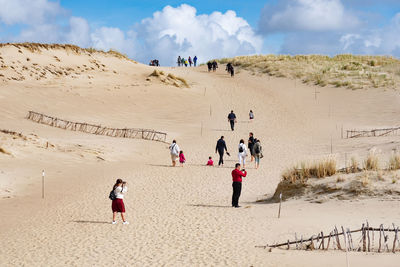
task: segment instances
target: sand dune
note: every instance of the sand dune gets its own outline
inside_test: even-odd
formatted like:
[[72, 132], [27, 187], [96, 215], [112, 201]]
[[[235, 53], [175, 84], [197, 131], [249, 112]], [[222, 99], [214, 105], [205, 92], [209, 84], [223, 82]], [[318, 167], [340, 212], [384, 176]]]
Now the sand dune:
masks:
[[[157, 68], [167, 76], [168, 72], [187, 81], [190, 87], [177, 87], [154, 78], [147, 79], [154, 69], [107, 53], [74, 52], [60, 47], [32, 51], [22, 46], [5, 45], [0, 48], [1, 65], [7, 66], [0, 69], [0, 128], [20, 133], [22, 137], [0, 132], [0, 146], [11, 154], [0, 153], [0, 206], [2, 213], [0, 220], [0, 257], [2, 266], [28, 265], [33, 266], [103, 266], [113, 264], [136, 266], [162, 265], [175, 266], [336, 266], [345, 264], [345, 254], [339, 251], [313, 252], [259, 249], [254, 246], [293, 238], [295, 232], [307, 236], [335, 225], [357, 227], [368, 218], [371, 225], [399, 223], [400, 216], [393, 202], [384, 201], [379, 197], [363, 200], [356, 198], [345, 201], [334, 199], [318, 204], [300, 199], [283, 203], [281, 218], [277, 219], [277, 204], [256, 202], [273, 194], [281, 178], [282, 171], [305, 159], [314, 159], [334, 153], [340, 168], [352, 155], [362, 160], [374, 146], [379, 157], [387, 158], [400, 140], [398, 136], [357, 139], [341, 139], [341, 129], [366, 128], [397, 125], [400, 112], [398, 91], [372, 88], [354, 91], [343, 88], [311, 86], [286, 78], [258, 76], [243, 70], [233, 78], [225, 74], [223, 65], [216, 73], [208, 73], [206, 67], [190, 68]], [[116, 138], [63, 130], [25, 120], [28, 109], [75, 121], [83, 121], [114, 127], [150, 128], [167, 132], [169, 141], [176, 139], [186, 155], [187, 162], [184, 168], [170, 168], [168, 145], [144, 140]], [[236, 161], [236, 148], [241, 137], [246, 139], [251, 130], [262, 142], [265, 155], [258, 170], [248, 163], [249, 174], [244, 183], [240, 209], [231, 209], [231, 171]], [[127, 214], [130, 225], [110, 225], [111, 213], [108, 193], [115, 179], [120, 177], [127, 180], [130, 190], [126, 197]], [[397, 256], [390, 254], [367, 254], [354, 252], [349, 254], [351, 266], [397, 266]], [[214, 154], [216, 140], [221, 134], [225, 136], [231, 155], [223, 169], [204, 166], [209, 156]], [[232, 108], [239, 118], [236, 131], [230, 131], [226, 116]], [[45, 199], [41, 199], [41, 173], [44, 168], [46, 172]], [[255, 113], [256, 120], [249, 123], [247, 115], [251, 108]]]

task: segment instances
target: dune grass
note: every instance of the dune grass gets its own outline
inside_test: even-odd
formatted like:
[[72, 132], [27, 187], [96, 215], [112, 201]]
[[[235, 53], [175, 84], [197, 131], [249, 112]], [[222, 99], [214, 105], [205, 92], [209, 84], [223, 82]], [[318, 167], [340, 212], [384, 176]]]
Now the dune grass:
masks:
[[17, 49], [24, 48], [28, 50], [33, 53], [35, 52], [39, 52], [42, 50], [61, 49], [73, 52], [77, 54], [82, 54], [87, 53], [92, 54], [96, 53], [110, 55], [118, 58], [127, 60], [137, 63], [128, 57], [128, 56], [113, 49], [111, 49], [107, 52], [99, 49], [91, 48], [82, 48], [78, 46], [70, 44], [52, 44], [32, 43], [26, 42], [24, 43], [0, 43], [0, 47], [13, 46], [17, 48]]
[[293, 79], [301, 79], [303, 83], [321, 86], [347, 87], [351, 89], [372, 88], [396, 88], [400, 83], [400, 61], [396, 58], [385, 56], [369, 56], [339, 55], [332, 57], [320, 55], [299, 55], [295, 56], [283, 55], [256, 55], [252, 56], [242, 56], [231, 58], [225, 58], [217, 60], [218, 63], [223, 64], [230, 62], [239, 69], [247, 70], [255, 74], [264, 75], [264, 74], [277, 77], [287, 77]]
[[312, 162], [302, 162], [299, 169], [296, 165], [296, 167], [290, 168], [283, 172], [282, 176], [283, 180], [293, 182], [299, 181], [305, 183], [307, 179], [314, 177], [317, 178], [321, 178], [334, 175], [337, 172], [336, 167], [336, 160], [332, 157], [327, 157], [327, 158], [320, 160]]

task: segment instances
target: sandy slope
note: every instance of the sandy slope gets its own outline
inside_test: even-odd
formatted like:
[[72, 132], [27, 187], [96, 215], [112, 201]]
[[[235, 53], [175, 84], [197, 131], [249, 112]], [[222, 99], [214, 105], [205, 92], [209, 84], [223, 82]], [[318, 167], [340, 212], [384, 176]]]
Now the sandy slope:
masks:
[[[376, 200], [330, 201], [320, 205], [303, 201], [284, 202], [281, 220], [276, 218], [277, 204], [259, 204], [255, 201], [274, 191], [283, 169], [304, 158], [319, 157], [330, 153], [332, 139], [333, 151], [341, 162], [345, 153], [363, 157], [373, 145], [382, 151], [382, 157], [398, 145], [400, 137], [387, 137], [380, 139], [341, 139], [341, 126], [348, 128], [395, 126], [400, 113], [398, 92], [372, 89], [360, 91], [332, 88], [316, 88], [302, 85], [292, 80], [253, 76], [243, 71], [232, 80], [221, 70], [208, 74], [205, 68], [161, 68], [166, 72], [185, 78], [190, 83], [190, 89], [166, 85], [156, 80], [146, 81], [153, 68], [103, 55], [95, 55], [97, 61], [114, 71], [90, 70], [89, 76], [70, 77], [66, 76], [21, 81], [5, 80], [0, 84], [0, 128], [20, 132], [33, 140], [22, 141], [0, 133], [0, 145], [13, 155], [0, 154], [0, 210], [0, 266], [103, 266], [113, 264], [141, 266], [152, 265], [181, 266], [333, 266], [345, 265], [345, 254], [341, 252], [301, 252], [274, 250], [270, 253], [254, 246], [293, 238], [295, 232], [307, 236], [322, 230], [329, 231], [335, 224], [355, 228], [367, 219], [373, 224], [400, 222], [400, 214], [393, 202]], [[98, 123], [113, 127], [135, 127], [152, 128], [168, 132], [169, 140], [176, 138], [188, 160], [185, 168], [169, 168], [169, 155], [166, 144], [137, 140], [119, 139], [61, 130], [27, 121], [24, 117], [29, 109], [72, 120]], [[236, 160], [236, 147], [240, 138], [247, 138], [249, 130], [262, 140], [265, 156], [259, 171], [248, 165], [249, 177], [245, 180], [241, 201], [243, 209], [230, 208], [231, 186], [230, 172]], [[48, 51], [48, 57], [25, 51], [21, 54], [12, 47], [0, 50], [5, 62], [14, 61], [16, 66], [27, 56], [42, 66], [52, 64], [52, 52], [60, 59], [59, 66], [75, 68], [89, 64], [90, 57], [75, 55], [73, 60], [62, 50]], [[116, 177], [124, 177], [131, 188], [125, 199], [130, 226], [110, 224], [110, 202], [106, 197]], [[351, 266], [397, 265], [397, 255], [350, 253]], [[225, 168], [208, 168], [204, 166], [209, 155], [214, 155], [215, 141], [224, 134], [233, 157], [228, 158]], [[240, 119], [236, 131], [229, 131], [226, 115], [233, 108]], [[46, 199], [41, 199], [40, 182], [42, 169], [46, 169]], [[255, 112], [256, 120], [250, 124], [246, 118], [250, 108]], [[49, 149], [43, 145], [48, 142], [55, 146]]]

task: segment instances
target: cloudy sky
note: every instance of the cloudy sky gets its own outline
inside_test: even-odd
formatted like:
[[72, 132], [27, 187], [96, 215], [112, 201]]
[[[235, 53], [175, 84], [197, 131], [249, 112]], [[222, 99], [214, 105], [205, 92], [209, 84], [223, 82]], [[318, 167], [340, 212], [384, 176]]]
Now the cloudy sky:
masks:
[[400, 57], [400, 0], [236, 0], [167, 1], [155, 0], [7, 0], [0, 0], [0, 42], [21, 42], [70, 43], [85, 47], [92, 47], [105, 50], [116, 49], [141, 62], [146, 63], [155, 58], [159, 59], [162, 65], [173, 65], [178, 55], [185, 57], [196, 55], [202, 63], [208, 59], [253, 54], [322, 54], [333, 55], [341, 53], [390, 55]]

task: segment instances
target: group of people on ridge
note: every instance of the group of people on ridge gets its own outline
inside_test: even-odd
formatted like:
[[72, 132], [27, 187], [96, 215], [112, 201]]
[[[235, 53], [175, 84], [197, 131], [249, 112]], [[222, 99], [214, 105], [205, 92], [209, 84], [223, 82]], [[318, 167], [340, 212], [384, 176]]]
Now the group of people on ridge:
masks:
[[193, 61], [192, 58], [190, 56], [186, 59], [180, 56], [178, 56], [177, 61], [177, 63], [178, 67], [183, 66], [187, 67], [189, 65], [191, 67], [193, 63], [194, 67], [198, 66], [197, 65], [197, 60], [198, 60], [197, 56], [194, 56]]
[[212, 70], [214, 73], [218, 67], [218, 64], [215, 60], [211, 62], [212, 61], [209, 61], [207, 62], [208, 72], [210, 72]]

